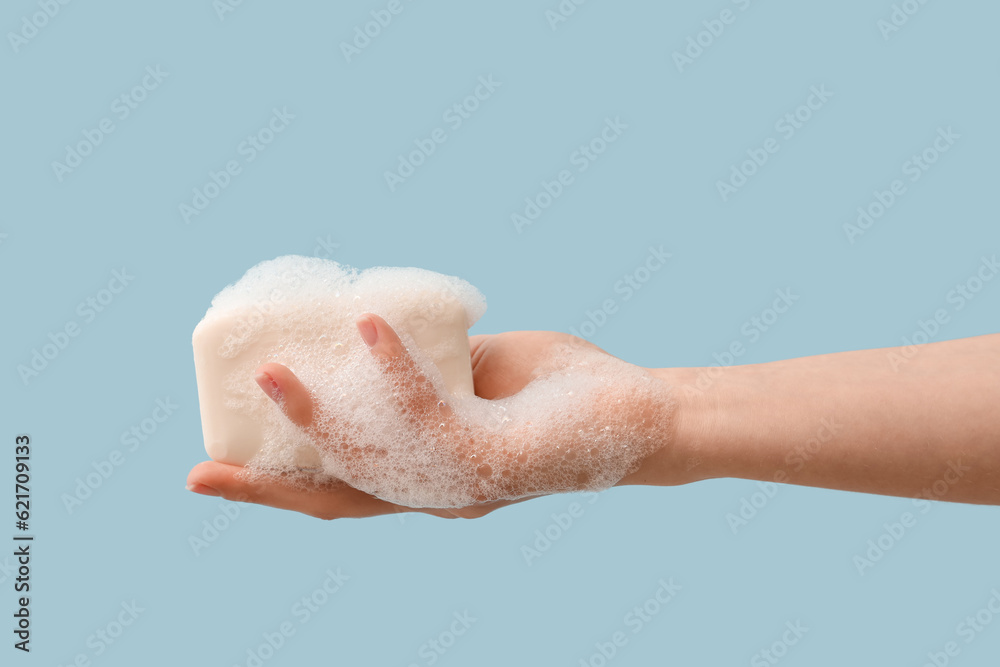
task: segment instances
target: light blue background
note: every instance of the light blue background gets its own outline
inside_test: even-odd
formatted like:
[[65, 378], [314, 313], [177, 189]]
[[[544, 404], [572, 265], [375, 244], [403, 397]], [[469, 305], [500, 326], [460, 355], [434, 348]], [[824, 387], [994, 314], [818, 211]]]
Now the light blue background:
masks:
[[[259, 261], [285, 253], [312, 254], [322, 238], [338, 244], [332, 257], [355, 266], [417, 266], [464, 277], [486, 293], [490, 309], [473, 332], [578, 327], [608, 297], [622, 307], [592, 339], [614, 354], [647, 366], [708, 366], [785, 287], [801, 299], [741, 357], [740, 363], [899, 344], [940, 307], [953, 316], [937, 340], [997, 332], [1000, 280], [956, 313], [946, 295], [1000, 248], [996, 211], [999, 4], [985, 0], [929, 3], [886, 41], [876, 25], [893, 11], [889, 1], [754, 2], [744, 11], [730, 2], [589, 2], [553, 31], [544, 14], [558, 2], [412, 2], [349, 64], [339, 48], [384, 2], [314, 3], [245, 1], [221, 21], [210, 3], [69, 3], [16, 53], [6, 38], [1, 52], [3, 121], [0, 277], [4, 285], [3, 479], [12, 476], [12, 442], [19, 432], [33, 437], [33, 653], [25, 657], [4, 642], [2, 664], [68, 665], [81, 652], [98, 665], [243, 665], [263, 634], [292, 619], [297, 632], [265, 665], [427, 665], [419, 647], [449, 628], [453, 613], [468, 610], [477, 620], [436, 665], [580, 664], [619, 629], [630, 638], [609, 664], [746, 665], [797, 620], [810, 629], [781, 665], [919, 665], [953, 639], [962, 647], [953, 665], [988, 665], [1000, 654], [1000, 618], [965, 645], [954, 628], [1000, 588], [998, 514], [991, 508], [938, 504], [863, 577], [851, 560], [913, 505], [906, 500], [786, 486], [735, 536], [724, 518], [758, 489], [754, 482], [726, 480], [668, 489], [617, 489], [602, 496], [530, 567], [520, 554], [575, 498], [540, 498], [467, 523], [417, 516], [329, 522], [251, 505], [199, 556], [188, 541], [219, 513], [220, 501], [184, 491], [185, 475], [204, 456], [189, 334], [217, 291]], [[900, 174], [903, 162], [930, 145], [939, 127], [950, 127], [962, 137], [865, 235], [850, 244], [841, 226]], [[510, 218], [612, 117], [629, 128], [534, 224], [517, 233]], [[773, 123], [805, 101], [811, 86], [825, 85], [835, 95], [726, 203], [715, 183], [776, 131]], [[189, 225], [177, 211], [269, 118], [273, 107], [288, 107], [295, 120]], [[390, 193], [383, 175], [486, 76], [503, 84], [401, 187]], [[158, 64], [169, 76], [70, 174], [59, 183], [50, 164], [112, 112], [110, 104]], [[180, 408], [72, 514], [61, 499], [167, 396]], [[26, 386], [16, 371], [94, 295], [124, 266], [134, 281]], [[671, 56], [726, 7], [737, 17], [691, 66], [679, 72]], [[660, 578], [673, 578], [682, 591], [637, 635], [622, 623], [626, 612], [655, 593]], [[624, 303], [612, 287], [660, 244], [674, 256], [633, 298]], [[329, 567], [351, 578], [308, 623], [299, 625], [291, 606], [321, 585]], [[146, 611], [98, 658], [86, 640], [133, 599]], [[38, 4], [6, 2], [0, 27], [16, 32]], [[15, 598], [9, 570], [0, 570], [0, 606], [9, 622]]]

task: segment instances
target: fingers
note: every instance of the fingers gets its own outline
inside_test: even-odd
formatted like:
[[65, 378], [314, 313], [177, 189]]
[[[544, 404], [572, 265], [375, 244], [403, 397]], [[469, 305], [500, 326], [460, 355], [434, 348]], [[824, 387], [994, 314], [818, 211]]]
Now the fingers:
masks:
[[373, 355], [386, 362], [409, 360], [409, 356], [405, 347], [393, 329], [384, 319], [377, 315], [367, 313], [357, 319], [356, 324], [363, 339], [371, 350]]
[[[412, 417], [419, 417], [432, 410], [439, 410], [439, 397], [433, 385], [420, 371], [396, 333], [380, 316], [367, 314], [359, 318], [356, 323], [361, 336], [375, 357], [381, 361], [386, 369], [400, 373], [405, 406]], [[255, 379], [262, 390], [278, 404], [289, 419], [301, 427], [308, 428], [313, 426], [313, 398], [309, 391], [287, 367], [276, 363], [267, 363], [257, 369]]]
[[447, 510], [456, 518], [471, 519], [480, 518], [500, 508], [525, 501], [531, 498], [522, 498], [515, 500], [506, 500], [481, 503], [461, 508], [452, 508]]
[[401, 393], [400, 397], [409, 417], [418, 420], [430, 414], [437, 414], [446, 409], [439, 405], [440, 398], [431, 381], [426, 378], [417, 366], [399, 337], [386, 321], [375, 314], [365, 314], [358, 318], [356, 324], [363, 339], [370, 349], [372, 354], [382, 363], [385, 369], [398, 374]]
[[[358, 518], [405, 512], [415, 510], [387, 502], [366, 494], [343, 483], [337, 485], [304, 490], [274, 481], [261, 480], [248, 482], [238, 478], [237, 474], [243, 467], [207, 461], [195, 466], [189, 474], [187, 481], [188, 489], [204, 495], [218, 496], [230, 501], [247, 502], [303, 513], [320, 519], [329, 520], [340, 518]], [[430, 512], [442, 517], [443, 513]]]
[[304, 428], [312, 427], [313, 420], [313, 400], [310, 393], [292, 372], [285, 366], [275, 363], [266, 363], [257, 369], [255, 379], [262, 390], [280, 406], [287, 417], [294, 423]]

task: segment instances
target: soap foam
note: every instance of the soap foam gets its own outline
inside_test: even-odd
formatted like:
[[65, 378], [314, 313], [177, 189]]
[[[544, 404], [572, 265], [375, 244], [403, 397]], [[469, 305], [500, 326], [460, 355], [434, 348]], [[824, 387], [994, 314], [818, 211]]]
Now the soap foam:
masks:
[[[663, 445], [668, 435], [670, 389], [642, 370], [584, 343], [553, 346], [544, 366], [535, 370], [536, 377], [518, 394], [490, 401], [468, 393], [450, 394], [429, 352], [417, 346], [407, 330], [422, 325], [413, 318], [414, 306], [432, 322], [457, 303], [463, 310], [469, 327], [485, 312], [485, 300], [475, 287], [460, 279], [413, 268], [375, 268], [359, 272], [328, 260], [288, 256], [260, 264], [215, 297], [207, 316], [238, 313], [240, 323], [219, 350], [220, 356], [235, 355], [265, 340], [260, 355], [251, 355], [226, 377], [227, 406], [261, 424], [264, 445], [243, 473], [248, 480], [276, 477], [305, 489], [336, 480], [398, 505], [432, 508], [462, 507], [481, 502], [573, 491], [606, 489], [637, 468], [643, 459]], [[306, 430], [293, 424], [254, 382], [254, 369], [269, 360], [286, 365], [314, 395], [314, 427]], [[423, 380], [415, 384], [413, 370], [376, 359], [361, 340], [354, 323], [364, 311], [379, 314], [398, 332]]]

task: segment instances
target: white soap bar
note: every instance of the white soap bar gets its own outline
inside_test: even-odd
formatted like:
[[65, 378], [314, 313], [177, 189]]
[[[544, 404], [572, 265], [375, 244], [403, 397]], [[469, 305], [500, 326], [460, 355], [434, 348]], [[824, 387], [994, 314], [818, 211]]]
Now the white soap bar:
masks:
[[[407, 343], [409, 339], [439, 368], [445, 388], [457, 397], [474, 393], [467, 329], [481, 316], [486, 304], [477, 290], [463, 280], [419, 269], [378, 267], [359, 273], [336, 262], [288, 255], [253, 267], [241, 280], [217, 295], [203, 320], [195, 328], [192, 339], [205, 449], [214, 461], [244, 466], [263, 446], [264, 410], [275, 409], [254, 381], [254, 369], [266, 362], [283, 363], [283, 352], [308, 348], [312, 355], [329, 363], [328, 372], [337, 373], [337, 359], [364, 345], [354, 321], [366, 311], [381, 315]], [[292, 368], [308, 386], [308, 373], [317, 369]], [[306, 452], [302, 464], [311, 465]]]

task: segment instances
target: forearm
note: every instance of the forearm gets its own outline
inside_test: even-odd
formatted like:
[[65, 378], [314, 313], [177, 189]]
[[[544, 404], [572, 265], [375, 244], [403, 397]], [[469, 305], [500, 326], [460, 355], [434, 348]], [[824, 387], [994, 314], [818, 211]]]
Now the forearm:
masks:
[[623, 483], [666, 484], [710, 478], [735, 477], [881, 494], [1000, 505], [1000, 334], [931, 344], [908, 349], [892, 348], [838, 353], [755, 365], [705, 369], [659, 369], [652, 373], [672, 385], [676, 403], [673, 430], [666, 445]]

